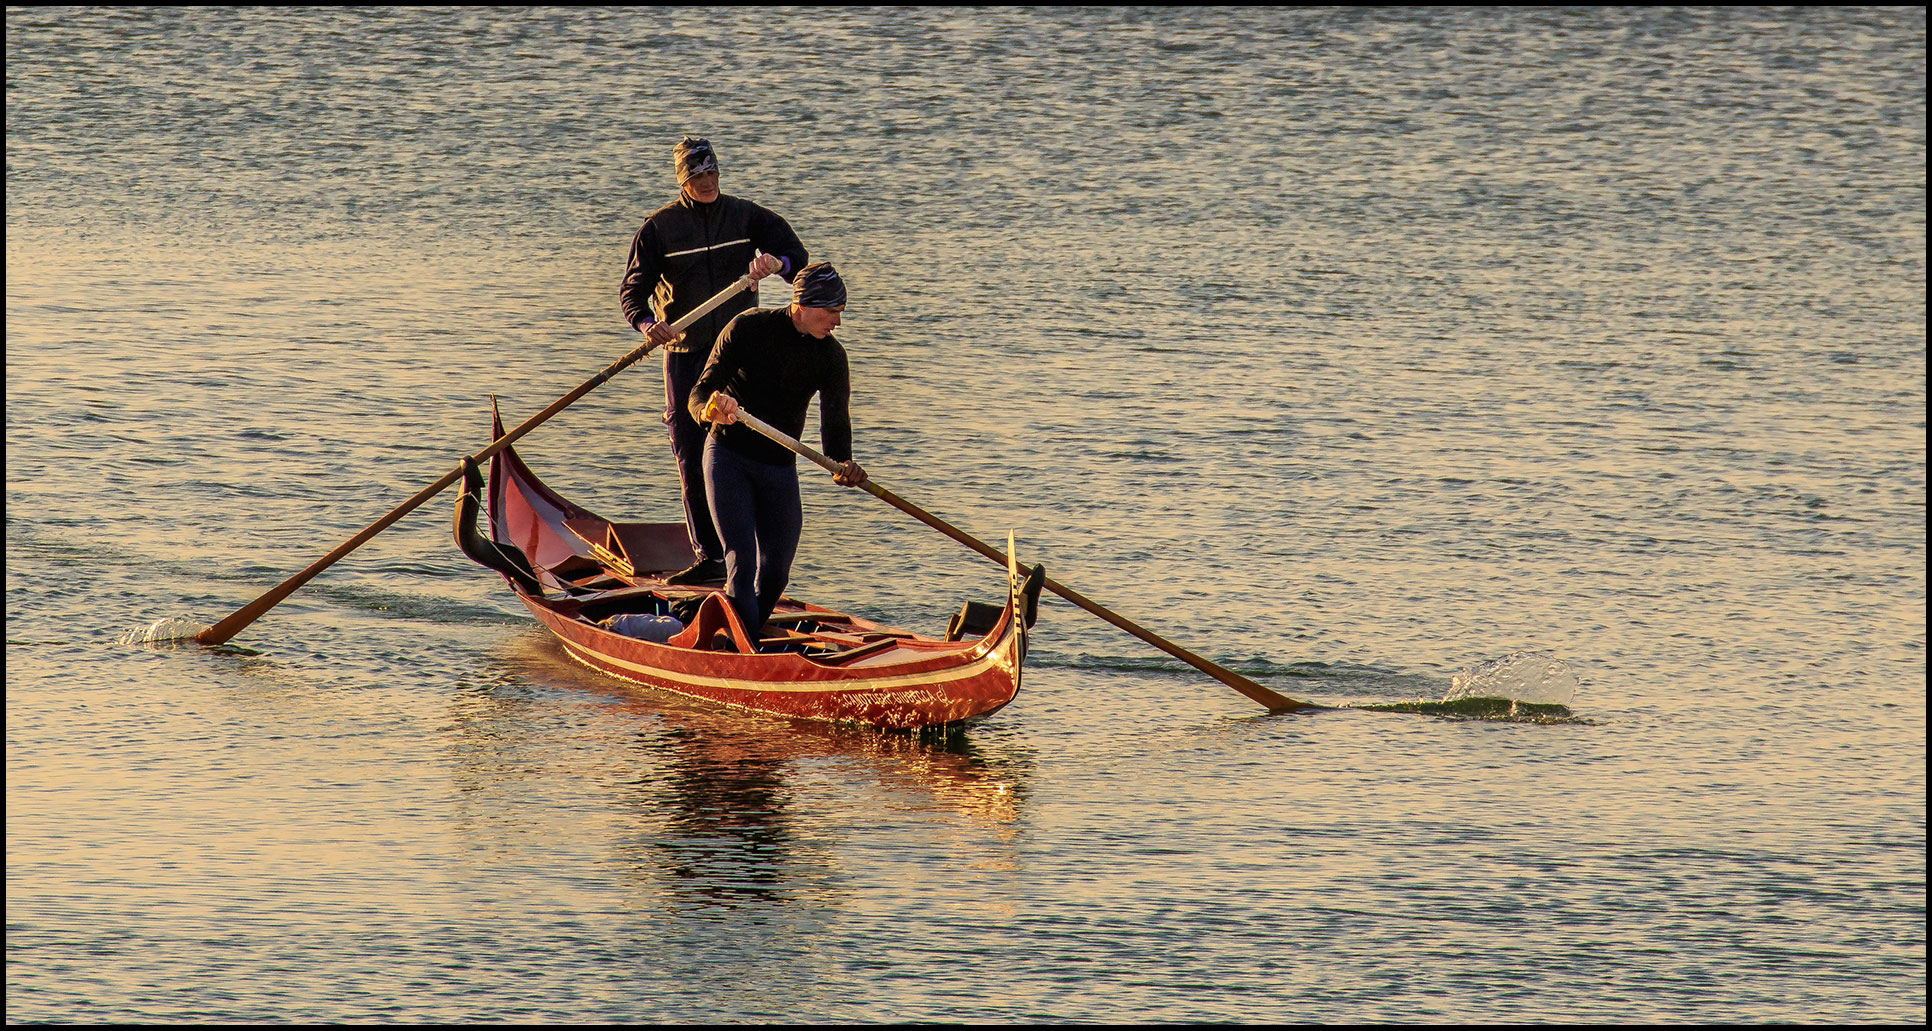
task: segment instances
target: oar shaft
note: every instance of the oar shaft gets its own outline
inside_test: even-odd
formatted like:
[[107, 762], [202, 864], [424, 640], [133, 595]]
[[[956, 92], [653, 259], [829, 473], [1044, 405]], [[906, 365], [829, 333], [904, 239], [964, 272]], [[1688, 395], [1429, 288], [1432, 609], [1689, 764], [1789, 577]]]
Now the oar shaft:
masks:
[[[195, 637], [202, 645], [218, 645], [226, 642], [304, 584], [462, 477], [461, 464], [307, 567]], [[479, 465], [648, 354], [657, 345], [647, 340], [588, 380], [469, 458]], [[756, 282], [747, 274], [672, 324], [672, 331], [680, 333], [738, 293]]]
[[[1043, 586], [1084, 610], [1204, 672], [1272, 711], [1295, 711], [1320, 707], [1284, 696], [1212, 661], [1168, 641], [1048, 577]], [[1009, 564], [1007, 554], [960, 530], [944, 520], [910, 503], [868, 478], [861, 486], [865, 491], [1001, 565]], [[829, 471], [836, 472], [840, 465], [816, 450], [740, 408], [736, 417], [747, 426]]]

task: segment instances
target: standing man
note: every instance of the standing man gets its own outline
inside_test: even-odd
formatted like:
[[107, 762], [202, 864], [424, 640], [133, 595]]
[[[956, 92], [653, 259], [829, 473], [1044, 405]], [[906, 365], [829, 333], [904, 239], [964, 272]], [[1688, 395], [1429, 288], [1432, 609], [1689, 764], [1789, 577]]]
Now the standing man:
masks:
[[784, 218], [752, 202], [720, 193], [718, 163], [708, 140], [686, 136], [673, 150], [674, 165], [681, 195], [651, 215], [633, 237], [619, 294], [623, 315], [633, 327], [664, 348], [665, 409], [663, 414], [679, 470], [688, 534], [698, 562], [666, 579], [673, 584], [718, 584], [725, 575], [724, 550], [708, 508], [703, 468], [704, 427], [693, 421], [684, 404], [722, 328], [738, 313], [758, 307], [755, 289], [734, 296], [677, 336], [670, 325], [748, 271], [754, 280], [776, 273], [789, 281], [808, 259], [806, 250]]
[[850, 380], [846, 352], [830, 333], [839, 326], [846, 301], [845, 285], [831, 264], [805, 266], [795, 277], [792, 303], [786, 308], [744, 312], [726, 326], [687, 401], [692, 418], [711, 426], [704, 450], [703, 468], [711, 511], [724, 545], [727, 598], [754, 641], [784, 592], [802, 528], [802, 509], [793, 452], [738, 422], [739, 406], [794, 437], [801, 437], [811, 397], [819, 395], [822, 449], [826, 456], [843, 464], [833, 479], [844, 487], [865, 483], [865, 470], [851, 459]]

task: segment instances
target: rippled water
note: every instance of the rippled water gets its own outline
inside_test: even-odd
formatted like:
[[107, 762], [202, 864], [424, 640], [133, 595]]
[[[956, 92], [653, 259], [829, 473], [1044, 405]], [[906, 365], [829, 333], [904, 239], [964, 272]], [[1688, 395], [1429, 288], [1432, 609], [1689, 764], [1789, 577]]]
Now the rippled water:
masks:
[[[1925, 1016], [1925, 31], [1923, 11], [749, 10], [30, 10], [7, 12], [7, 1015], [9, 1020], [1099, 1021], [1922, 1021]], [[883, 484], [985, 538], [1011, 530], [1058, 580], [1285, 693], [1354, 709], [1280, 718], [1059, 601], [1047, 602], [1020, 698], [964, 735], [938, 741], [761, 720], [623, 687], [576, 667], [449, 538], [443, 501], [393, 527], [216, 651], [123, 643], [163, 621], [214, 622], [375, 519], [485, 442], [489, 394], [523, 418], [635, 346], [614, 301], [629, 233], [670, 194], [669, 144], [688, 131], [717, 143], [727, 189], [771, 205], [850, 279], [856, 453]], [[1000, 588], [1000, 571], [868, 497], [810, 478], [794, 594], [925, 630]], [[552, 485], [608, 517], [673, 518], [657, 370], [635, 368], [534, 433], [520, 448]]]

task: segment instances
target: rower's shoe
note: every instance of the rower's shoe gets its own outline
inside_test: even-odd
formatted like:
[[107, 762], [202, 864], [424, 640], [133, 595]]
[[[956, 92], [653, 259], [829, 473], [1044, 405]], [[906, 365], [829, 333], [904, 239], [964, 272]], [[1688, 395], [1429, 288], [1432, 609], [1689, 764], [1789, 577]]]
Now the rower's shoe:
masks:
[[684, 570], [666, 577], [665, 582], [672, 585], [714, 585], [723, 583], [725, 576], [725, 566], [721, 560], [702, 559]]

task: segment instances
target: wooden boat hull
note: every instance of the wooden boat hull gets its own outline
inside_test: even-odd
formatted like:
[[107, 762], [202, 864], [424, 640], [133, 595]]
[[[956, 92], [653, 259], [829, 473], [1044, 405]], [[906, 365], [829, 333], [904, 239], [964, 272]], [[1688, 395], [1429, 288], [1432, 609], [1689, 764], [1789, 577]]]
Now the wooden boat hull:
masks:
[[[465, 520], [475, 521], [475, 501], [458, 502], [457, 537], [472, 558], [503, 573], [529, 611], [555, 635], [570, 658], [607, 676], [715, 703], [788, 717], [905, 729], [966, 722], [991, 714], [1011, 702], [1020, 686], [1030, 624], [1044, 573], [1009, 564], [1004, 606], [985, 632], [958, 640], [929, 638], [786, 597], [754, 642], [715, 588], [671, 586], [663, 578], [691, 560], [683, 524], [611, 523], [564, 499], [538, 480], [511, 448], [492, 459], [488, 487], [489, 539], [465, 539]], [[697, 601], [714, 610], [691, 621], [704, 623], [662, 644], [615, 632], [602, 622], [615, 613], [658, 613], [668, 603]]]
[[848, 669], [821, 667], [799, 656], [694, 652], [630, 638], [563, 616], [531, 597], [519, 596], [536, 617], [557, 636], [569, 657], [599, 672], [628, 681], [718, 703], [789, 717], [860, 723], [890, 729], [906, 729], [972, 720], [993, 713], [1013, 700], [1020, 683], [1025, 644], [1023, 625], [961, 653], [942, 654], [927, 660]]

